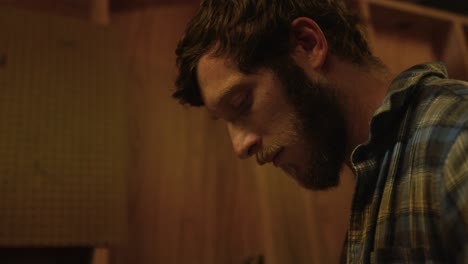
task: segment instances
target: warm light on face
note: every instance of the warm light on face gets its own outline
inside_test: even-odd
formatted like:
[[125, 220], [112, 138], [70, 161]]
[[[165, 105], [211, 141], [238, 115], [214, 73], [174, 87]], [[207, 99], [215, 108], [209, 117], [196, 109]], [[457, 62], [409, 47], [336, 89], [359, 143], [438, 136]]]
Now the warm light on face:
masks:
[[[337, 185], [337, 176], [329, 176], [339, 171], [340, 161], [329, 164], [328, 159], [334, 158], [334, 149], [326, 146], [325, 142], [330, 141], [342, 142], [336, 140], [337, 134], [335, 128], [341, 126], [333, 123], [337, 118], [333, 115], [336, 111], [329, 102], [330, 98], [321, 93], [321, 89], [330, 89], [323, 83], [309, 81], [303, 72], [293, 73], [294, 82], [285, 81], [279, 77], [272, 70], [260, 70], [253, 74], [243, 74], [221, 57], [203, 56], [198, 65], [198, 79], [205, 104], [210, 113], [227, 122], [232, 143], [235, 151], [241, 159], [255, 154], [257, 161], [260, 165], [271, 162], [294, 177], [302, 186], [313, 189], [322, 189]], [[294, 91], [301, 98], [295, 98], [288, 93]], [[297, 100], [307, 100], [308, 104]]]

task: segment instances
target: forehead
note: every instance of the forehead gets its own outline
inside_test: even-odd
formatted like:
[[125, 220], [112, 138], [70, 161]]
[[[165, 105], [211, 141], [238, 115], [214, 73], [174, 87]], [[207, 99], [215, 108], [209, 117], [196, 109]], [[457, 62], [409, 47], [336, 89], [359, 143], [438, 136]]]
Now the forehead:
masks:
[[197, 66], [197, 79], [202, 97], [205, 104], [208, 108], [214, 104], [220, 96], [230, 91], [230, 88], [234, 86], [242, 80], [245, 76], [232, 62], [232, 61], [224, 57], [214, 56], [208, 54], [201, 57]]

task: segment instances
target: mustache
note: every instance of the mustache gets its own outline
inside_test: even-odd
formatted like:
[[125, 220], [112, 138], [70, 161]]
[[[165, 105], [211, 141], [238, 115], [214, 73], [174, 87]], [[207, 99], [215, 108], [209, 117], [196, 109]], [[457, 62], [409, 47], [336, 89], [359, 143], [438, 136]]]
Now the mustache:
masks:
[[285, 147], [284, 146], [296, 144], [300, 142], [300, 138], [302, 127], [300, 120], [296, 116], [299, 114], [295, 113], [289, 113], [286, 118], [291, 127], [290, 127], [282, 132], [277, 139], [273, 141], [266, 146], [262, 146], [256, 153], [256, 159], [258, 164], [262, 165], [271, 161], [281, 148]]

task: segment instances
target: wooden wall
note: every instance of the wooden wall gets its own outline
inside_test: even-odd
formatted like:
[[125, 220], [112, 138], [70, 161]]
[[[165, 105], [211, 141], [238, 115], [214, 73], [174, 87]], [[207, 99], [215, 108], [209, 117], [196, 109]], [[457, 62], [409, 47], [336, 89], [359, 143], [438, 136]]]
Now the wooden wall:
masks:
[[[350, 171], [344, 171], [340, 188], [327, 192], [310, 192], [300, 188], [293, 180], [271, 167], [257, 167], [253, 161], [241, 162], [234, 157], [224, 125], [210, 121], [201, 109], [183, 108], [170, 98], [175, 77], [174, 48], [183, 31], [185, 25], [196, 9], [196, 4], [165, 4], [117, 13], [112, 20], [122, 31], [129, 56], [131, 76], [135, 83], [131, 92], [134, 106], [134, 169], [130, 178], [131, 194], [130, 213], [130, 244], [113, 252], [114, 263], [241, 263], [249, 257], [263, 255], [267, 264], [302, 263], [337, 263], [347, 226], [352, 196], [353, 177]], [[468, 76], [466, 60], [458, 60], [454, 54], [466, 54], [467, 23], [460, 17], [454, 25], [451, 16], [392, 1], [371, 0], [353, 2], [368, 28], [369, 39], [377, 55], [381, 57], [393, 72], [399, 72], [415, 64], [435, 60], [445, 61], [452, 77], [466, 80]], [[460, 41], [462, 24], [465, 31], [464, 39]], [[433, 34], [431, 28], [441, 29]]]
[[0, 0], [0, 7], [11, 7], [24, 9], [50, 14], [81, 18], [87, 19], [89, 16], [89, 10], [92, 2], [99, 1], [103, 1], [101, 0], [78, 1], [74, 0], [42, 0], [38, 1], [32, 0]]
[[343, 187], [330, 192], [314, 193], [301, 189], [293, 180], [271, 167], [260, 168], [252, 161], [240, 162], [235, 157], [224, 125], [210, 120], [202, 109], [182, 107], [170, 97], [176, 72], [174, 50], [187, 22], [194, 12], [197, 5], [164, 5], [156, 7], [118, 13], [112, 17], [112, 23], [122, 31], [130, 63], [129, 70], [134, 83], [130, 92], [133, 104], [134, 159], [130, 177], [130, 237], [128, 245], [114, 250], [112, 256], [113, 263], [241, 263], [250, 257], [263, 255], [267, 264], [302, 263], [337, 263], [346, 230], [352, 191], [352, 178], [349, 174], [343, 178]]

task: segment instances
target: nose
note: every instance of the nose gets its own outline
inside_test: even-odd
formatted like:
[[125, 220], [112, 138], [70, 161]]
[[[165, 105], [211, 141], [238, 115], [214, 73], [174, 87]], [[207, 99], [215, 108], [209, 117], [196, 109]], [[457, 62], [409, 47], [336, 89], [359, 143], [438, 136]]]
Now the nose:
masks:
[[257, 152], [259, 148], [261, 140], [260, 136], [252, 132], [249, 132], [244, 129], [237, 127], [230, 123], [228, 123], [228, 129], [232, 144], [235, 154], [241, 159], [245, 159], [251, 156]]

